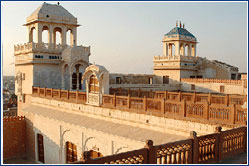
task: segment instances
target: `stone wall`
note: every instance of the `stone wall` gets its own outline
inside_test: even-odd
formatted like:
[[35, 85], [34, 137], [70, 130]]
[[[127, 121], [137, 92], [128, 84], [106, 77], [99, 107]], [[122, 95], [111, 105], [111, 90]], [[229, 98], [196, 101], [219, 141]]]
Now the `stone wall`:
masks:
[[152, 78], [153, 80], [152, 84], [156, 84], [160, 83], [158, 79], [155, 75], [151, 74], [124, 74], [114, 73], [110, 73], [110, 79], [109, 83], [112, 84], [116, 84], [116, 78], [119, 77], [121, 78], [121, 84], [150, 84], [149, 79]]
[[149, 90], [156, 91], [166, 91], [164, 90], [172, 91], [176, 91], [180, 90], [180, 85], [178, 84], [153, 84], [151, 85], [147, 84], [149, 85], [143, 84], [110, 84], [110, 88], [119, 88], [135, 90], [141, 89], [142, 90], [151, 91]]
[[16, 65], [15, 68], [15, 76], [17, 76], [19, 72], [23, 73], [24, 74], [21, 82], [18, 83], [18, 79], [15, 80], [15, 94], [21, 93], [26, 94], [32, 94], [33, 78], [33, 65], [29, 64], [31, 65]]
[[23, 117], [5, 117], [3, 120], [3, 159], [10, 159], [15, 158], [22, 157], [26, 155], [26, 141], [25, 143], [26, 137], [26, 127], [25, 118]]
[[[194, 92], [211, 93], [216, 93], [233, 94], [245, 95], [247, 94], [247, 90], [244, 89], [242, 85], [237, 85], [222, 83], [204, 83], [186, 82], [182, 82], [181, 85], [181, 90], [183, 91]], [[224, 86], [224, 92], [221, 92], [220, 89], [221, 86]], [[194, 89], [190, 88], [192, 87], [193, 84], [195, 87]]]
[[33, 67], [34, 77], [33, 81], [34, 80], [33, 86], [45, 87], [50, 88], [61, 88], [61, 71], [59, 67], [59, 65], [51, 64], [37, 64]]

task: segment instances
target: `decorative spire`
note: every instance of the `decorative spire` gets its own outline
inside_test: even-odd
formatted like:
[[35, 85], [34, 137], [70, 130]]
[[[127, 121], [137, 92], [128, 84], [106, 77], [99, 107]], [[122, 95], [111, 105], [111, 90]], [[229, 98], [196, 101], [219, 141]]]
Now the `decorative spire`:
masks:
[[181, 21], [180, 22], [180, 28], [182, 28]]
[[185, 26], [183, 23], [183, 28], [184, 30]]
[[178, 27], [178, 21], [176, 21], [176, 27]]

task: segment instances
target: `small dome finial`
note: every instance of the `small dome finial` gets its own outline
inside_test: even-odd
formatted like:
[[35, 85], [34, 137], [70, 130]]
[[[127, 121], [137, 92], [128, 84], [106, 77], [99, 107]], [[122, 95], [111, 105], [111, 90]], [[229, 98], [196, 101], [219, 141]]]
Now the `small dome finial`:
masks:
[[60, 5], [59, 1], [57, 4]]
[[183, 23], [183, 28], [184, 30], [185, 26]]
[[176, 27], [178, 27], [178, 21], [176, 21]]
[[182, 25], [180, 20], [180, 28], [182, 28]]

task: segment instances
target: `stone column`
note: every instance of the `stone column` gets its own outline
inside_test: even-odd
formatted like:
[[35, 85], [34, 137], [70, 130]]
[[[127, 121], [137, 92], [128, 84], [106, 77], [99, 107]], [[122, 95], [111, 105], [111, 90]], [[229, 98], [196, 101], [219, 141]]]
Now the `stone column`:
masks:
[[37, 41], [38, 43], [42, 43], [42, 25], [38, 23], [36, 24], [37, 36]]
[[66, 27], [63, 27], [62, 30], [61, 35], [62, 39], [61, 43], [63, 47], [64, 46], [66, 45]]
[[75, 26], [72, 30], [73, 36], [73, 45], [76, 46], [77, 44], [77, 28]]
[[72, 90], [73, 89], [72, 86], [72, 75], [73, 73], [70, 69], [69, 73], [70, 79], [69, 78], [70, 84], [70, 88], [68, 89]]
[[52, 25], [49, 25], [48, 30], [48, 40], [49, 48], [52, 48], [52, 46], [53, 40], [52, 42], [53, 29]]
[[27, 32], [28, 30], [27, 36], [29, 43], [32, 42], [33, 42], [33, 34], [31, 30], [31, 27], [29, 26], [27, 26]]
[[183, 45], [183, 51], [182, 52], [184, 57], [185, 55], [185, 43], [181, 44]]
[[163, 42], [163, 56], [167, 56], [167, 55], [166, 51], [167, 53], [166, 49], [167, 51], [167, 46], [166, 42]]
[[168, 49], [169, 46], [167, 42], [166, 47], [166, 56], [168, 56], [168, 51], [169, 47]]
[[76, 84], [76, 90], [79, 90], [79, 84], [80, 86], [79, 81], [79, 66], [77, 66], [76, 69], [76, 78], [77, 76], [76, 81], [77, 81]]
[[195, 43], [194, 48], [194, 55], [196, 58], [196, 47], [197, 45]]
[[172, 56], [172, 44], [169, 44], [169, 56]]
[[192, 56], [192, 44], [189, 44], [188, 51], [188, 56]]
[[63, 67], [61, 74], [61, 85], [62, 85], [61, 89], [65, 89], [65, 80], [64, 76], [65, 72], [65, 68]]
[[57, 47], [56, 46], [56, 30], [55, 32], [53, 28], [52, 33], [52, 38], [53, 48]]
[[177, 42], [175, 44], [175, 56], [179, 56], [180, 54], [180, 44], [181, 43]]

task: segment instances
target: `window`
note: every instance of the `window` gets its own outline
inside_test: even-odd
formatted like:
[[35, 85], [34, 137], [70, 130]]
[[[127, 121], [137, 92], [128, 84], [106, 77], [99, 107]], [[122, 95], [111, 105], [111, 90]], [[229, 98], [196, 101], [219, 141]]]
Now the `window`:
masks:
[[163, 84], [169, 84], [169, 76], [163, 76]]
[[148, 79], [148, 84], [153, 84], [153, 79], [154, 78], [150, 77]]
[[66, 144], [66, 150], [67, 156], [66, 163], [77, 161], [77, 146], [76, 145], [72, 143], [67, 141]]
[[89, 92], [92, 93], [98, 93], [99, 91], [99, 83], [96, 76], [94, 75], [93, 74], [90, 78], [89, 88]]
[[203, 78], [203, 76], [199, 76], [201, 75], [197, 76], [197, 78]]
[[37, 134], [38, 146], [38, 161], [42, 162], [43, 164], [44, 162], [44, 146], [43, 139], [43, 135], [39, 134]]
[[191, 84], [191, 90], [195, 90], [195, 85], [193, 84]]
[[195, 78], [195, 76], [190, 76], [190, 78]]
[[225, 86], [221, 85], [220, 88], [220, 93], [224, 93], [225, 89]]
[[75, 90], [76, 90], [77, 86], [76, 88], [77, 82], [77, 75], [78, 74], [74, 73], [72, 75], [72, 89]]
[[95, 150], [90, 150], [90, 158], [96, 158], [103, 157], [103, 155], [99, 152], [93, 151]]
[[236, 74], [231, 74], [231, 78], [232, 80], [236, 80]]
[[121, 84], [121, 77], [116, 77], [116, 84]]

